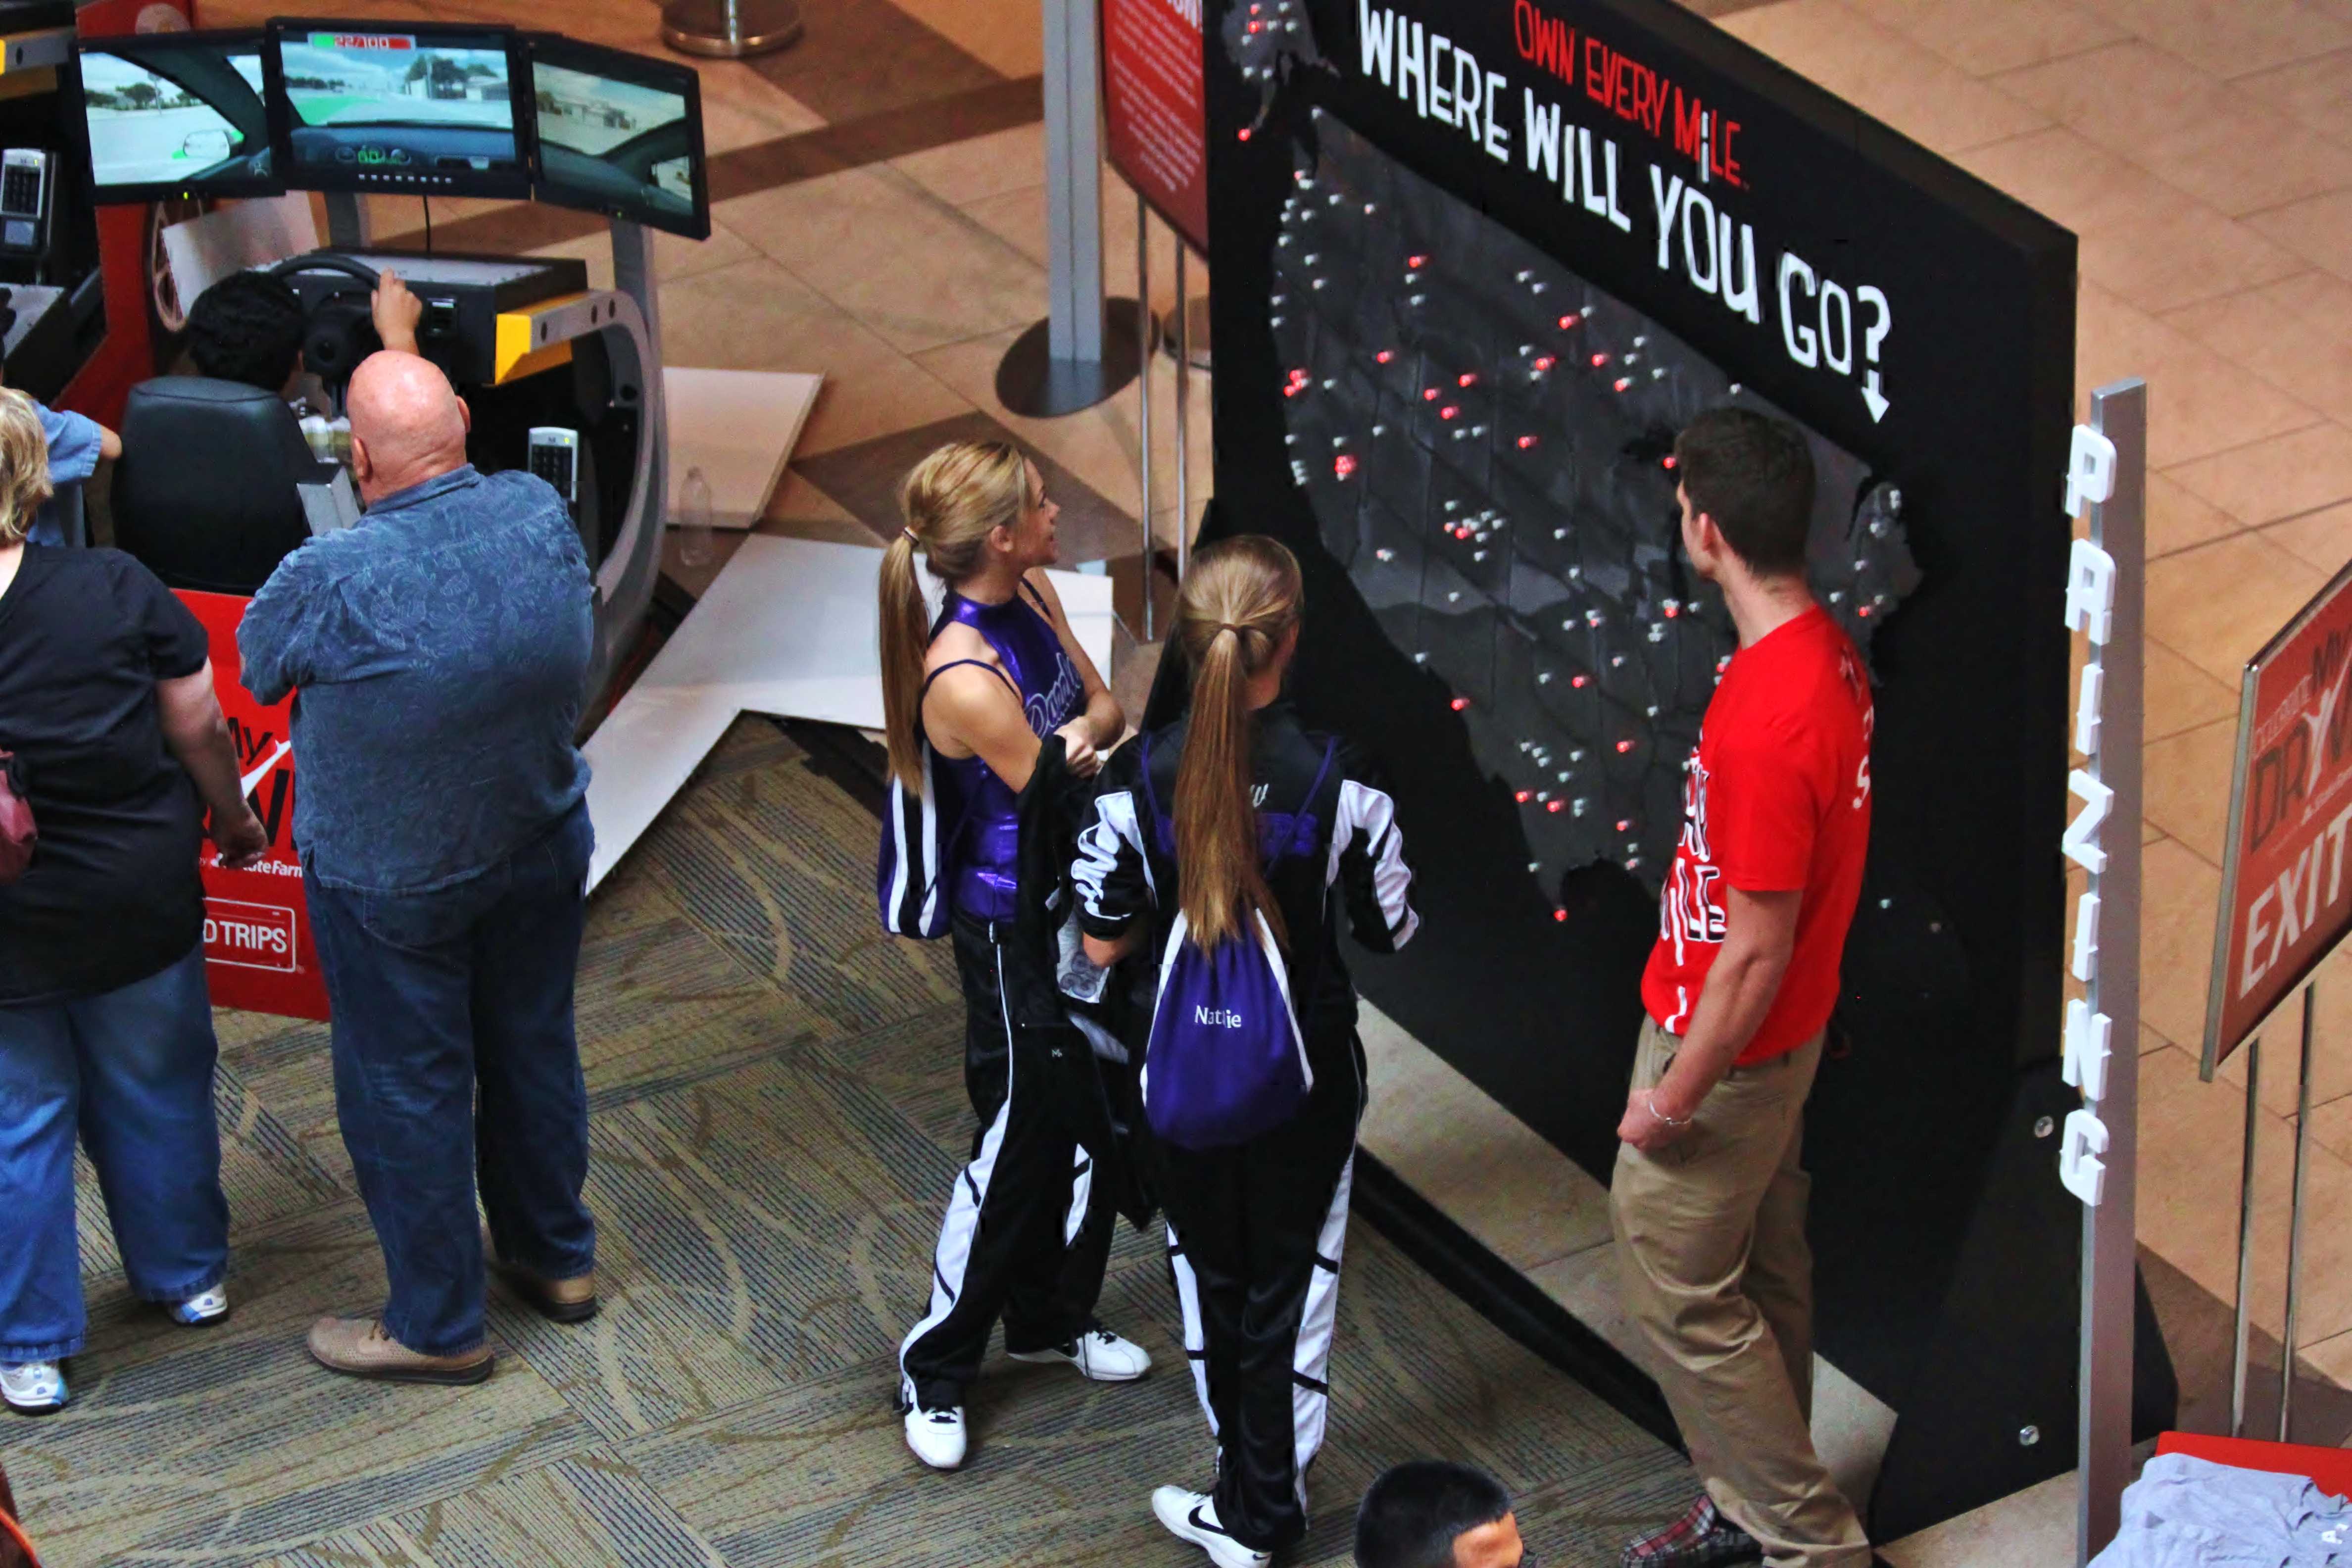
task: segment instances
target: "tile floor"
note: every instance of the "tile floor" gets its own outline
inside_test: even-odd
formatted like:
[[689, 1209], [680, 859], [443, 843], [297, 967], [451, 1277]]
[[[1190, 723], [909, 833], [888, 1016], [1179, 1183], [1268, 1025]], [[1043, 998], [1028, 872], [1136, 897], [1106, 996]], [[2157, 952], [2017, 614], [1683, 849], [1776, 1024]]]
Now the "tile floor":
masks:
[[[2196, 1075], [2238, 664], [2352, 554], [2352, 0], [1690, 0], [1695, 10], [2082, 234], [2077, 389], [2135, 374], [2151, 382], [2150, 563], [2147, 581], [2147, 735], [2142, 1242], [2208, 1290], [2227, 1299], [2233, 1269], [2236, 1142], [2244, 1103], [2242, 1062], [2206, 1085]], [[711, 241], [658, 249], [672, 363], [823, 370], [829, 381], [802, 449], [811, 458], [971, 413], [1004, 424], [1132, 518], [1139, 511], [1137, 391], [1057, 422], [1018, 419], [995, 400], [992, 370], [1005, 344], [1044, 309], [1042, 137], [1025, 123], [740, 195], [718, 204]], [[2352, 958], [2323, 969], [2312, 1235], [2300, 1353], [2340, 1380], [2352, 1377]], [[1033, 80], [1042, 63], [1034, 0], [866, 0], [810, 6], [810, 52], [919, 37], [927, 58], [954, 61], [953, 85]], [[796, 142], [850, 118], [922, 114], [903, 78], [874, 71], [817, 88], [804, 72], [711, 64], [702, 77], [713, 147], [783, 167]], [[2284, 1050], [2274, 1047], [2262, 1086], [2263, 1256], [2257, 1304], [2275, 1327], [2293, 1100]], [[653, 52], [655, 7], [644, 0], [571, 0], [563, 19], [572, 33]], [[836, 536], [855, 521], [802, 473], [781, 491], [765, 527]], [[1525, 1186], [1435, 1151], [1431, 1178], [1498, 1214], [1527, 1210]], [[1171, 366], [1155, 372], [1155, 531], [1174, 537]], [[1114, 290], [1131, 290], [1135, 205], [1106, 178], [1106, 253]], [[524, 0], [427, 0], [398, 8], [467, 17], [536, 13]], [[1154, 304], [1172, 301], [1169, 235], [1150, 223]], [[1195, 510], [1210, 489], [1202, 384], [1189, 495]], [[207, 21], [257, 19], [259, 0], [206, 0]], [[414, 229], [408, 204], [382, 202], [378, 233]], [[1516, 1235], [1511, 1246], [1566, 1258], [1574, 1247]], [[594, 237], [551, 247], [593, 257]]]

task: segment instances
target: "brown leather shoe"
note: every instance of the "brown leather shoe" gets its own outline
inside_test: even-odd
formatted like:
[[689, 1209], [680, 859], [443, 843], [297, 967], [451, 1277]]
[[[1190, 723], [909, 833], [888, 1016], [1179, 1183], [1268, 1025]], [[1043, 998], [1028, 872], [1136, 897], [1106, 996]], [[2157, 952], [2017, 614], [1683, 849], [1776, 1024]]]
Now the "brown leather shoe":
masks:
[[389, 1335], [380, 1320], [330, 1317], [320, 1318], [310, 1330], [306, 1346], [316, 1363], [334, 1373], [362, 1379], [434, 1384], [459, 1385], [478, 1384], [491, 1377], [495, 1357], [487, 1344], [474, 1352], [446, 1356], [427, 1355], [409, 1349]]
[[551, 1321], [565, 1324], [578, 1323], [594, 1317], [599, 1310], [593, 1271], [569, 1279], [547, 1280], [499, 1258], [485, 1225], [483, 1232], [483, 1250], [491, 1266], [529, 1305]]

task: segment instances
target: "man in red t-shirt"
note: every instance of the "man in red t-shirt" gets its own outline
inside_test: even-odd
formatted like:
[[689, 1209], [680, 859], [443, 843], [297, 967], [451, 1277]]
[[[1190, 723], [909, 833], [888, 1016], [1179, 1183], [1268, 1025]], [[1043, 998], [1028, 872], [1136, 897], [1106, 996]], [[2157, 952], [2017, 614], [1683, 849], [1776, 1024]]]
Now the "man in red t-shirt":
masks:
[[1662, 900], [1659, 935], [1642, 984], [1646, 1012], [1611, 1189], [1625, 1304], [1656, 1351], [1654, 1365], [1706, 1491], [1679, 1521], [1624, 1549], [1623, 1568], [1695, 1568], [1761, 1560], [1778, 1568], [1860, 1568], [1872, 1555], [1855, 1512], [1828, 1477], [1811, 1443], [1811, 1257], [1804, 1234], [1808, 1180], [1800, 1161], [1803, 1110], [1838, 992], [1840, 958], [1860, 889], [1869, 831], [1871, 699], [1859, 655], [1807, 590], [1803, 563], [1815, 482], [1809, 450], [1793, 427], [1748, 410], [1720, 409], [1696, 418], [1676, 441], [1684, 546], [1696, 572], [1721, 588], [1740, 643], [1721, 674], [1687, 772], [1685, 823]]

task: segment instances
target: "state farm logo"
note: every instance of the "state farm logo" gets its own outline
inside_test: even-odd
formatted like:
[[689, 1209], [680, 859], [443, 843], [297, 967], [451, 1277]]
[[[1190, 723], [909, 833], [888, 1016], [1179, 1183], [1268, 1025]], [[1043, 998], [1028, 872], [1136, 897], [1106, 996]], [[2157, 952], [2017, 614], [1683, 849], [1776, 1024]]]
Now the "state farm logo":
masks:
[[287, 908], [214, 899], [209, 900], [203, 929], [208, 963], [294, 973], [298, 967], [295, 912]]

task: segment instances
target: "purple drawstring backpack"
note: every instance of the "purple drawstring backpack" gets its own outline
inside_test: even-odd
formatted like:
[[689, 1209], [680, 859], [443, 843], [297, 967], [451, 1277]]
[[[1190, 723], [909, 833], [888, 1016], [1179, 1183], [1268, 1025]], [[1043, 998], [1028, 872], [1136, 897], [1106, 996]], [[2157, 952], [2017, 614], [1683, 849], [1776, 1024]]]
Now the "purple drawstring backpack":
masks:
[[[1247, 931], [1205, 950], [1190, 939], [1188, 921], [1180, 910], [1163, 953], [1142, 1078], [1145, 1115], [1155, 1135], [1177, 1147], [1196, 1150], [1239, 1144], [1279, 1125], [1299, 1110], [1314, 1083], [1289, 987], [1286, 963], [1263, 911], [1253, 909]], [[1297, 813], [1256, 815], [1261, 862], [1313, 856], [1320, 826], [1309, 810], [1329, 772], [1336, 742], [1331, 743]], [[1139, 738], [1144, 794], [1162, 853], [1175, 857], [1174, 824], [1161, 812], [1150, 782], [1150, 738]]]

